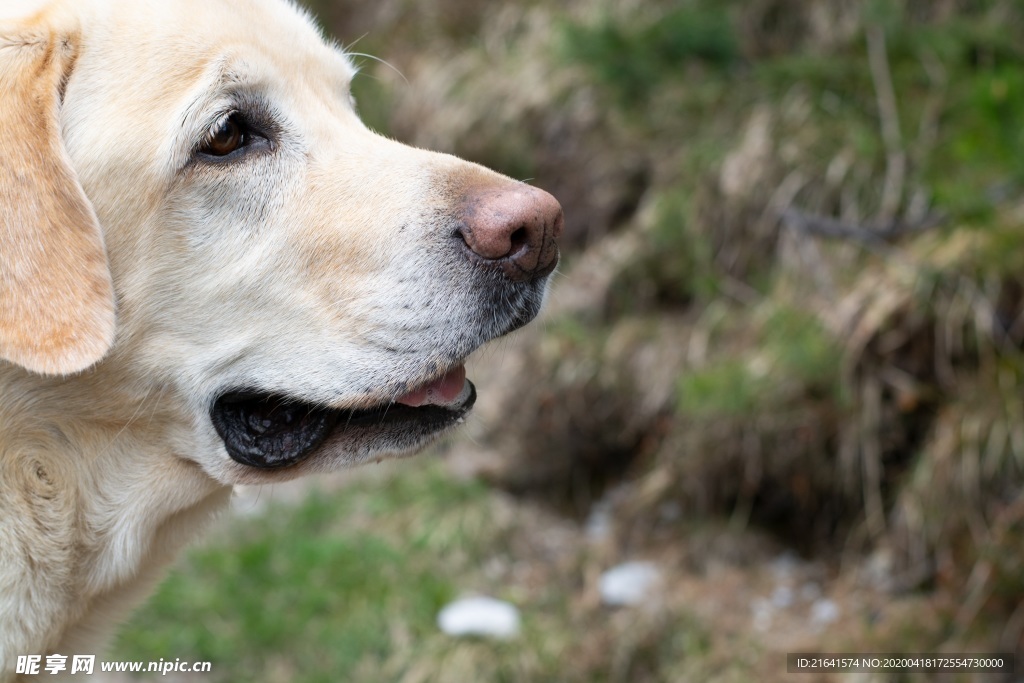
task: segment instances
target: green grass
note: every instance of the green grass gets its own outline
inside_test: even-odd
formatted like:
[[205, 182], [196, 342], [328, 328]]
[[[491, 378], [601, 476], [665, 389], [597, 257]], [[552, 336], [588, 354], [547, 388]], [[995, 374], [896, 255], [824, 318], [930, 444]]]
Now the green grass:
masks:
[[740, 418], [753, 414], [770, 413], [810, 398], [827, 398], [842, 401], [839, 373], [841, 350], [839, 342], [830, 337], [815, 317], [794, 308], [783, 306], [771, 311], [744, 333], [750, 335], [751, 351], [745, 354], [727, 353], [702, 368], [686, 372], [679, 380], [677, 409], [684, 415], [697, 418]]
[[[272, 504], [256, 515], [228, 520], [182, 560], [149, 601], [122, 630], [108, 659], [135, 661], [211, 661], [214, 671], [203, 679], [221, 682], [302, 683], [473, 682], [504, 683], [594, 683], [611, 680], [665, 683], [708, 671], [707, 655], [715, 641], [709, 628], [683, 609], [663, 607], [653, 612], [609, 609], [581, 603], [589, 559], [574, 544], [562, 547], [554, 560], [551, 549], [540, 551], [551, 520], [522, 504], [504, 500], [477, 483], [456, 480], [435, 461], [423, 458], [384, 469], [383, 475], [366, 468], [340, 491], [315, 491], [297, 504]], [[463, 593], [486, 593], [518, 605], [524, 627], [519, 637], [508, 641], [447, 637], [436, 627], [436, 615], [445, 603]]]
[[643, 107], [652, 90], [668, 79], [676, 79], [687, 64], [696, 63], [718, 67], [728, 66], [738, 60], [738, 46], [728, 16], [720, 4], [682, 2], [661, 15], [627, 23], [616, 17], [607, 16], [594, 23], [586, 24], [565, 23], [562, 27], [562, 55], [568, 61], [583, 64], [590, 70], [596, 80], [612, 89], [625, 105]]
[[338, 672], [352, 671], [367, 660], [382, 662], [390, 656], [396, 630], [412, 640], [424, 640], [436, 631], [435, 620], [438, 610], [459, 591], [447, 566], [460, 567], [459, 554], [485, 551], [477, 534], [485, 529], [486, 496], [480, 486], [444, 478], [436, 468], [412, 468], [407, 475], [392, 478], [366, 489], [314, 494], [297, 506], [273, 505], [256, 517], [232, 521], [213, 535], [212, 541], [196, 549], [165, 581], [156, 595], [122, 632], [116, 647], [117, 658], [147, 660], [176, 657], [213, 662], [221, 680], [268, 680], [267, 670], [289, 671], [286, 681], [338, 681]]

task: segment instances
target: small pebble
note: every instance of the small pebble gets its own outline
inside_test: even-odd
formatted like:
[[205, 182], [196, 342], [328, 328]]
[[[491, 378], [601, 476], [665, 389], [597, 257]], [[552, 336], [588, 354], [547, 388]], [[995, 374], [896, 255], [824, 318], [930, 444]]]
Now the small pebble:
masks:
[[840, 615], [840, 611], [837, 603], [829, 599], [822, 598], [817, 600], [812, 604], [811, 611], [811, 620], [813, 624], [824, 626], [837, 621]]
[[792, 578], [801, 563], [797, 555], [791, 551], [786, 551], [775, 558], [771, 563], [771, 568], [777, 580], [787, 580]]
[[480, 596], [459, 599], [445, 606], [438, 615], [437, 622], [440, 629], [449, 636], [478, 636], [505, 640], [515, 637], [520, 632], [520, 620], [519, 611], [512, 604], [488, 597]]
[[774, 607], [781, 609], [787, 608], [793, 605], [795, 597], [794, 592], [789, 586], [779, 586], [774, 591], [771, 598], [771, 602]]
[[607, 571], [601, 576], [599, 588], [601, 597], [604, 604], [612, 606], [630, 606], [642, 603], [651, 596], [661, 579], [661, 572], [653, 563], [645, 562], [630, 562], [615, 567]]
[[585, 525], [585, 533], [588, 540], [595, 543], [606, 541], [611, 537], [613, 529], [613, 521], [610, 502], [602, 501], [593, 506], [587, 518]]

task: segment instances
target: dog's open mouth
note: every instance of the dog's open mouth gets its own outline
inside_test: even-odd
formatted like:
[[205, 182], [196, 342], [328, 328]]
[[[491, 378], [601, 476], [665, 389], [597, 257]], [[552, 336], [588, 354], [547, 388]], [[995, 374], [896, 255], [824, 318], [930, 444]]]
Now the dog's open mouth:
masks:
[[231, 391], [216, 400], [211, 411], [211, 419], [231, 458], [244, 465], [264, 469], [275, 469], [290, 466], [306, 459], [328, 440], [346, 442], [352, 449], [400, 452], [413, 448], [461, 420], [470, 410], [476, 399], [475, 387], [466, 379], [464, 366], [459, 366], [443, 376], [385, 403], [367, 409], [341, 410], [327, 408], [278, 394], [250, 391]]

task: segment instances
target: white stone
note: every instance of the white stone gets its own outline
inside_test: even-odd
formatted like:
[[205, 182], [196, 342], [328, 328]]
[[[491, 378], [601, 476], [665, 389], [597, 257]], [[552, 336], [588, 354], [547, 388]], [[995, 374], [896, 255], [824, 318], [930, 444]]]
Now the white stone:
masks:
[[601, 576], [599, 587], [601, 598], [604, 604], [614, 606], [626, 606], [640, 604], [649, 598], [661, 581], [661, 572], [654, 564], [647, 562], [629, 562], [610, 569]]
[[784, 609], [792, 606], [794, 602], [795, 597], [793, 589], [788, 586], [778, 586], [773, 593], [771, 598], [771, 602], [773, 606], [779, 609]]
[[774, 575], [777, 580], [789, 580], [793, 578], [801, 563], [796, 554], [790, 551], [786, 551], [772, 560], [771, 567]]
[[509, 603], [488, 597], [481, 596], [462, 598], [445, 606], [438, 615], [437, 622], [440, 629], [449, 636], [478, 636], [499, 639], [509, 639], [515, 637], [520, 632], [520, 617], [518, 609]]
[[593, 505], [584, 526], [587, 539], [592, 542], [598, 543], [607, 540], [611, 537], [613, 529], [613, 520], [610, 501], [606, 499]]
[[812, 605], [811, 610], [811, 620], [813, 624], [824, 626], [832, 623], [838, 620], [840, 615], [840, 610], [838, 604], [829, 599], [824, 598], [816, 600]]

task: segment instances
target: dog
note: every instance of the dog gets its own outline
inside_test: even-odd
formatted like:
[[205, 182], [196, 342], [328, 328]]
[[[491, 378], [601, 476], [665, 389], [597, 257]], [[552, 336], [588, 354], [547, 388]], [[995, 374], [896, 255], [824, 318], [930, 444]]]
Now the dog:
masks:
[[356, 68], [343, 51], [325, 41], [307, 14], [283, 0], [6, 0], [0, 7], [0, 682], [13, 681], [18, 655], [96, 653], [116, 623], [146, 596], [176, 554], [229, 499], [233, 485], [270, 483], [413, 453], [462, 421], [477, 396], [463, 363], [481, 345], [524, 325], [538, 314], [557, 260], [563, 211], [550, 194], [453, 156], [415, 149], [375, 134], [360, 121], [350, 91]]

